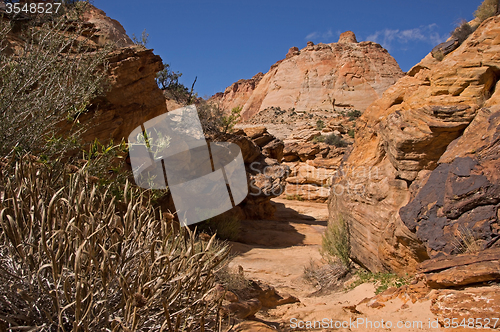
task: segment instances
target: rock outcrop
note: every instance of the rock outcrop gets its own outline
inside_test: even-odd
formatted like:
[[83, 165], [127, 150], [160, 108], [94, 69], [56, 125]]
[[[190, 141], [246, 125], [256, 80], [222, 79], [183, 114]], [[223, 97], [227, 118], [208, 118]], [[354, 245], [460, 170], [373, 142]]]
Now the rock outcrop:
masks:
[[[468, 240], [483, 249], [498, 245], [500, 192], [499, 188], [500, 148], [499, 134], [500, 116], [500, 90], [497, 83], [500, 77], [500, 17], [496, 16], [487, 20], [459, 47], [448, 55], [440, 62], [428, 55], [369, 107], [357, 122], [355, 147], [343, 166], [352, 170], [337, 180], [336, 184], [349, 188], [343, 195], [330, 195], [330, 222], [335, 222], [340, 213], [350, 223], [353, 259], [373, 271], [390, 270], [402, 273], [415, 271], [418, 263], [431, 257], [457, 254]], [[471, 230], [467, 240], [463, 240], [463, 229]]]
[[242, 120], [248, 120], [260, 111], [272, 107], [279, 107], [283, 109], [294, 109], [298, 111], [308, 111], [314, 109], [321, 109], [332, 110], [336, 107], [353, 108], [364, 111], [369, 104], [381, 96], [384, 91], [404, 75], [397, 63], [388, 52], [378, 44], [371, 42], [357, 42], [354, 33], [349, 31], [342, 34], [338, 43], [322, 44], [308, 43], [308, 46], [300, 50], [296, 47], [291, 47], [285, 58], [272, 65], [270, 70], [263, 76], [257, 75], [249, 81], [239, 81], [227, 88], [223, 95], [219, 95], [223, 105], [229, 108], [234, 105], [243, 105]]
[[99, 45], [103, 45], [108, 42], [112, 42], [118, 47], [125, 47], [134, 45], [132, 41], [121, 24], [117, 21], [108, 17], [105, 12], [92, 6], [89, 6], [89, 10], [83, 14], [83, 20], [91, 24], [96, 31], [95, 36]]
[[109, 63], [108, 77], [110, 84], [110, 88], [104, 96], [98, 98], [92, 102], [91, 112], [82, 118], [83, 122], [88, 118], [93, 118], [90, 125], [90, 129], [84, 134], [83, 139], [87, 141], [92, 141], [96, 138], [103, 142], [112, 139], [116, 142], [127, 137], [133, 129], [145, 122], [167, 111], [164, 97], [155, 80], [156, 73], [163, 68], [162, 59], [151, 50], [140, 46], [131, 46], [118, 49], [109, 54], [107, 59]]
[[217, 103], [223, 109], [229, 111], [235, 107], [241, 106], [242, 107], [248, 100], [264, 75], [263, 73], [258, 73], [250, 79], [241, 79], [226, 88], [224, 92], [220, 92], [211, 97], [210, 101]]

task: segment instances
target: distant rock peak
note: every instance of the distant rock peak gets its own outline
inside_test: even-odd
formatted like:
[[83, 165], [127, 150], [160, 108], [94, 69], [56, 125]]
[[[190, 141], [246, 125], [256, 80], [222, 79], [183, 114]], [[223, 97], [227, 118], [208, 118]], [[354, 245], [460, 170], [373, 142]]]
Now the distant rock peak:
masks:
[[355, 35], [354, 32], [350, 31], [346, 31], [341, 34], [339, 38], [338, 43], [357, 43], [357, 40]]

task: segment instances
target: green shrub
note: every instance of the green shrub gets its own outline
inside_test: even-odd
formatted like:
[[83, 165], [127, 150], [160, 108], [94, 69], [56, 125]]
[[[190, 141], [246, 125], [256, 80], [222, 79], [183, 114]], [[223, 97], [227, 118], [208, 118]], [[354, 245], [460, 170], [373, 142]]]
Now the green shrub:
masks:
[[499, 6], [499, 1], [497, 0], [484, 0], [474, 13], [474, 16], [481, 22], [482, 22], [488, 18], [494, 16], [498, 14]]
[[336, 135], [332, 133], [332, 134], [327, 135], [325, 139], [324, 138], [324, 142], [330, 145], [333, 145], [337, 147], [345, 147], [348, 145], [341, 137]]
[[224, 134], [232, 131], [234, 127], [239, 121], [241, 117], [240, 112], [241, 114], [242, 108], [241, 106], [237, 106], [232, 109], [229, 115], [223, 115], [221, 118], [221, 129]]
[[362, 114], [361, 111], [357, 110], [351, 110], [347, 112], [347, 115], [351, 121], [357, 119], [355, 118], [359, 118]]
[[342, 264], [342, 265], [348, 269], [351, 265], [350, 254], [351, 249], [350, 240], [349, 226], [342, 216], [340, 215], [336, 221], [329, 223], [325, 232], [322, 236], [322, 245], [321, 252], [329, 261], [332, 258], [337, 258]]
[[316, 129], [319, 130], [323, 130], [321, 129], [325, 128], [325, 124], [323, 120], [319, 119], [318, 119], [316, 123]]
[[400, 287], [408, 284], [409, 280], [408, 276], [400, 277], [393, 273], [385, 272], [381, 272], [373, 273], [363, 269], [361, 269], [356, 272], [357, 280], [350, 284], [349, 288], [352, 289], [364, 283], [368, 282], [373, 283], [376, 287], [375, 293], [379, 294], [391, 287], [399, 288]]
[[462, 21], [451, 33], [451, 37], [457, 39], [459, 43], [460, 44], [461, 44], [467, 39], [469, 35], [473, 33], [473, 29], [467, 21]]
[[348, 132], [348, 135], [352, 138], [354, 138], [355, 134], [355, 130], [354, 129], [350, 129]]
[[126, 183], [122, 200], [118, 201], [110, 193], [109, 188], [102, 188], [92, 183], [88, 173], [85, 169], [70, 175], [58, 171], [25, 157], [15, 164], [15, 170], [4, 167], [0, 173], [0, 187], [4, 189], [0, 205], [0, 299], [0, 315], [6, 330], [31, 330], [60, 331], [136, 331], [165, 329], [171, 331], [176, 324], [184, 330], [199, 330], [202, 324], [206, 330], [218, 330], [220, 301], [211, 295], [215, 290], [215, 271], [227, 263], [228, 247], [211, 238], [208, 242], [199, 242], [187, 228], [177, 231], [165, 220], [156, 218], [156, 212], [146, 197]]
[[314, 137], [312, 141], [317, 143], [320, 142], [325, 142], [326, 136], [322, 135], [321, 135]]

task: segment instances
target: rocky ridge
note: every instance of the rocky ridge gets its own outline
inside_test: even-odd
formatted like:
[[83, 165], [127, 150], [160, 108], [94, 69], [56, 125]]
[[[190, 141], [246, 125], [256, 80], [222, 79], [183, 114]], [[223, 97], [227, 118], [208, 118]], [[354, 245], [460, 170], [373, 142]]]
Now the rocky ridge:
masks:
[[[240, 84], [236, 83], [227, 89], [223, 95], [219, 96], [222, 107], [229, 108], [239, 102], [243, 107], [242, 118], [247, 121], [266, 108], [277, 107], [284, 109], [294, 109], [298, 111], [306, 111], [318, 109], [334, 110], [336, 108], [352, 108], [364, 111], [369, 104], [381, 96], [384, 91], [401, 77], [403, 73], [394, 59], [379, 44], [367, 41], [358, 43], [354, 34], [349, 31], [342, 34], [337, 43], [315, 45], [311, 42], [304, 48], [300, 50], [296, 47], [291, 48], [284, 59], [272, 65], [269, 71], [261, 78], [256, 86], [250, 85], [251, 89], [246, 86], [239, 94]], [[251, 81], [255, 83], [255, 76]]]

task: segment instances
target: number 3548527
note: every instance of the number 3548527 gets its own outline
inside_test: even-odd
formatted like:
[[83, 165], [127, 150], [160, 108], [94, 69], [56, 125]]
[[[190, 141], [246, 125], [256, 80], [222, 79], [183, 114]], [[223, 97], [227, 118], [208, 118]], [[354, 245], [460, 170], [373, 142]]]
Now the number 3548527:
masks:
[[11, 4], [13, 3], [6, 3], [6, 13], [13, 13], [17, 14], [23, 12], [27, 14], [29, 13], [34, 14], [38, 13], [39, 14], [50, 14], [57, 13], [62, 3], [27, 3], [23, 4], [17, 3]]

